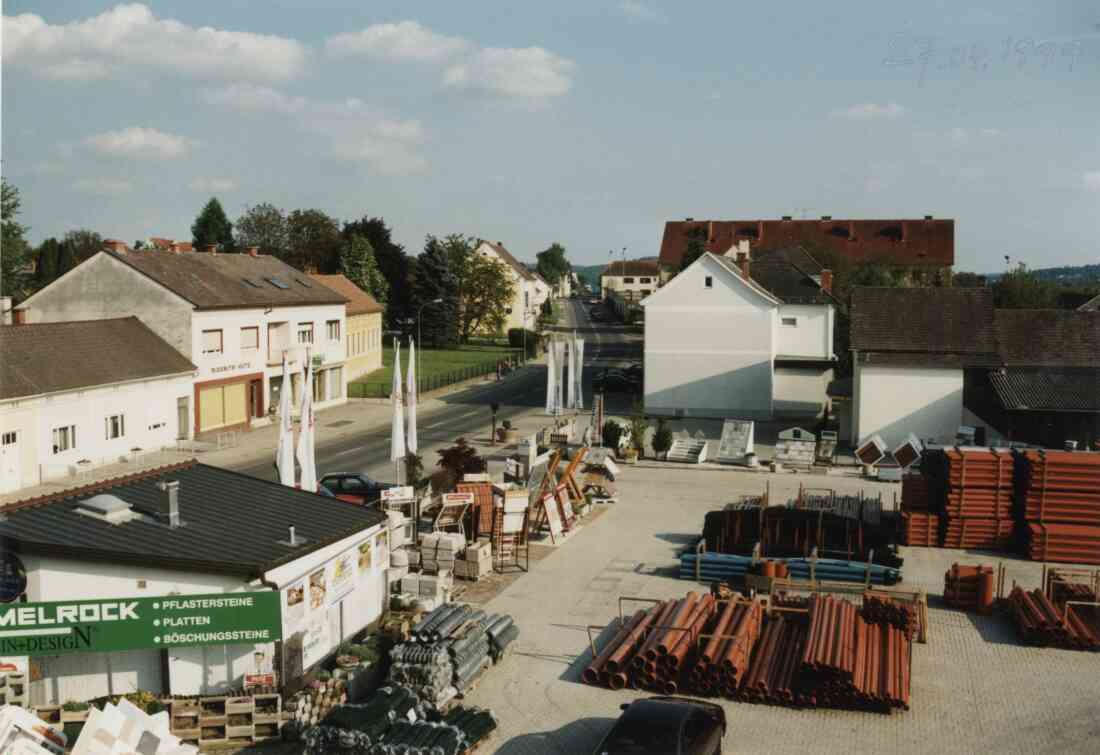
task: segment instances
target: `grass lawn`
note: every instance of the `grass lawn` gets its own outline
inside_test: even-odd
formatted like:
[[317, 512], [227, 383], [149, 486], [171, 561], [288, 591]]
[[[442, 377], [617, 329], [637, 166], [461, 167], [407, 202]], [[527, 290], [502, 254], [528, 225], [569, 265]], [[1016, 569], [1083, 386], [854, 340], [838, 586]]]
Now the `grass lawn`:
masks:
[[[417, 373], [420, 390], [424, 392], [447, 384], [494, 371], [498, 360], [521, 353], [521, 349], [512, 349], [498, 342], [478, 342], [446, 348], [417, 350]], [[348, 393], [349, 397], [388, 395], [392, 383], [394, 351], [391, 345], [383, 348], [383, 367], [358, 379], [349, 385]], [[408, 370], [408, 349], [402, 348], [402, 386]]]

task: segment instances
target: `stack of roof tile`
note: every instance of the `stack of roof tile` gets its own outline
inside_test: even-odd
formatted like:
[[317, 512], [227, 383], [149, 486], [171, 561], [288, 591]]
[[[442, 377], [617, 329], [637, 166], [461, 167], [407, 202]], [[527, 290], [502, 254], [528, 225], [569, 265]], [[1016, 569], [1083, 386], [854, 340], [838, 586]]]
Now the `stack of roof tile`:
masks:
[[1017, 456], [1017, 511], [1028, 547], [1028, 554], [1032, 559], [1100, 564], [1100, 454], [1042, 450], [1025, 450]]
[[467, 531], [470, 540], [476, 540], [479, 535], [492, 535], [494, 495], [492, 482], [461, 482], [456, 485], [456, 491], [460, 493], [472, 493], [474, 498], [473, 503], [468, 510], [469, 524]]

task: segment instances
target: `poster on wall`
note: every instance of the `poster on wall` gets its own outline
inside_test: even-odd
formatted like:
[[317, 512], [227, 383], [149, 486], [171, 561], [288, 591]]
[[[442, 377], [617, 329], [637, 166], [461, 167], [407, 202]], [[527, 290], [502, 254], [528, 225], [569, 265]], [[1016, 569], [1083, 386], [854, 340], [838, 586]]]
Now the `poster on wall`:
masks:
[[302, 643], [302, 656], [303, 670], [308, 669], [323, 658], [330, 648], [329, 631], [329, 623], [326, 616], [326, 611], [319, 610], [311, 613], [305, 627]]
[[303, 620], [305, 613], [305, 580], [300, 580], [286, 587], [285, 600], [286, 609], [284, 619], [284, 623], [290, 626], [296, 626]]
[[376, 537], [373, 548], [373, 556], [371, 564], [374, 568], [384, 568], [387, 564], [388, 558], [388, 554], [386, 536], [386, 532], [381, 532]]
[[333, 562], [331, 585], [328, 596], [329, 603], [334, 604], [354, 589], [358, 571], [356, 563], [357, 554], [354, 550], [350, 550], [338, 556]]
[[322, 568], [310, 574], [309, 581], [310, 609], [311, 614], [325, 606], [326, 592], [326, 570]]
[[360, 573], [364, 574], [372, 568], [373, 546], [373, 541], [369, 539], [361, 543], [358, 547], [359, 558], [358, 562]]

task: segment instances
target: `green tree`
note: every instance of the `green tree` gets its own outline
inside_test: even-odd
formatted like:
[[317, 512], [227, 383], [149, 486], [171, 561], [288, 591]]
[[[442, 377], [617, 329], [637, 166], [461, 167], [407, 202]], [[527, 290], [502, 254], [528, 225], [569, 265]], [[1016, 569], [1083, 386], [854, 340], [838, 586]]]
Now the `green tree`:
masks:
[[386, 224], [383, 218], [365, 215], [357, 221], [345, 222], [341, 232], [346, 242], [356, 235], [365, 237], [371, 244], [378, 267], [387, 282], [388, 302], [385, 316], [390, 327], [394, 327], [415, 314], [411, 310], [412, 293], [416, 259], [408, 255], [403, 246], [392, 239], [392, 231]]
[[64, 248], [57, 275], [63, 275], [77, 265], [83, 262], [103, 250], [104, 246], [104, 239], [97, 232], [86, 229], [78, 229], [66, 232], [63, 243]]
[[362, 289], [368, 292], [381, 304], [385, 305], [389, 292], [388, 282], [379, 270], [370, 241], [366, 237], [355, 235], [345, 244], [341, 259], [341, 268], [344, 275]]
[[341, 255], [345, 244], [337, 221], [320, 210], [314, 209], [292, 211], [287, 220], [288, 233], [287, 252], [284, 260], [292, 266], [302, 271], [329, 274], [339, 272]]
[[992, 286], [995, 307], [1008, 308], [1051, 308], [1056, 305], [1058, 297], [1058, 287], [1050, 281], [1044, 280], [1028, 269], [1024, 263], [1019, 263], [1017, 267], [1000, 277]]
[[[428, 235], [424, 250], [417, 260], [416, 273], [411, 304], [415, 317], [419, 316], [420, 330], [425, 343], [430, 342], [434, 347], [455, 343], [458, 339], [458, 314], [457, 310], [458, 294], [458, 284], [451, 266], [451, 258], [443, 244], [436, 237]], [[442, 302], [434, 303], [438, 298]]]
[[706, 252], [707, 231], [704, 227], [698, 226], [687, 230], [686, 235], [688, 240], [686, 249], [680, 264], [680, 271], [684, 270], [693, 263]]
[[986, 277], [975, 273], [965, 272], [957, 272], [952, 277], [952, 285], [957, 288], [984, 288], [986, 285]]
[[235, 248], [232, 227], [218, 199], [212, 197], [203, 208], [192, 225], [192, 242], [195, 250], [202, 250], [211, 244], [217, 244], [220, 251], [231, 251]]
[[670, 450], [673, 442], [673, 434], [671, 428], [664, 418], [659, 418], [658, 423], [652, 441], [652, 445], [655, 452], [659, 454], [665, 453]]
[[466, 343], [477, 332], [500, 333], [507, 319], [508, 309], [515, 292], [515, 287], [508, 274], [507, 268], [497, 260], [484, 257], [476, 253], [477, 240], [457, 234], [452, 234], [437, 242], [447, 256], [450, 269], [454, 276], [456, 286], [458, 329], [461, 340]]
[[0, 233], [0, 292], [21, 299], [25, 293], [25, 277], [22, 270], [27, 260], [29, 248], [24, 237], [28, 229], [17, 220], [21, 204], [19, 190], [5, 179], [0, 179], [0, 222], [2, 226]]
[[61, 273], [59, 268], [61, 261], [63, 243], [51, 236], [41, 243], [35, 253], [37, 261], [35, 279], [35, 289], [40, 289], [59, 277]]
[[561, 279], [571, 271], [571, 266], [566, 256], [566, 249], [560, 244], [555, 241], [551, 246], [537, 254], [537, 271], [551, 286], [557, 286]]
[[259, 253], [285, 259], [288, 246], [288, 229], [287, 218], [282, 210], [269, 203], [263, 203], [247, 208], [235, 224], [234, 233], [238, 247], [259, 247]]

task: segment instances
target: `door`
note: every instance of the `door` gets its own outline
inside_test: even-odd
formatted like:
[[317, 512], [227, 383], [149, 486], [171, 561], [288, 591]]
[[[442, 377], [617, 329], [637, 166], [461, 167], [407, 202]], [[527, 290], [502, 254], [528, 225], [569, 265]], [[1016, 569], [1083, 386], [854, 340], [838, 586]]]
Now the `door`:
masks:
[[263, 390], [263, 385], [262, 380], [257, 379], [249, 382], [249, 412], [251, 417], [256, 418], [262, 418], [264, 415]]
[[187, 439], [189, 435], [190, 418], [189, 397], [186, 396], [177, 398], [177, 410], [178, 420], [177, 439]]
[[231, 426], [246, 423], [248, 419], [248, 406], [247, 391], [248, 385], [245, 381], [224, 386], [224, 402], [225, 412], [224, 425]]
[[21, 475], [19, 431], [6, 431], [0, 437], [0, 492], [8, 492], [16, 490], [22, 486]]
[[202, 389], [199, 394], [199, 432], [206, 432], [221, 427], [225, 425], [224, 398], [224, 393], [221, 386]]

